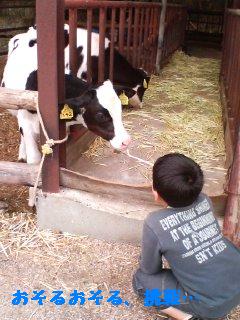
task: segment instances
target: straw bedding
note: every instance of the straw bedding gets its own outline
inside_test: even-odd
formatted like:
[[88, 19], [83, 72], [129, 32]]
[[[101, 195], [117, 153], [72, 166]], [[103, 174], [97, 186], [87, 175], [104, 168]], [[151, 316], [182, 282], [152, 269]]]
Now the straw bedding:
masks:
[[[176, 52], [173, 56], [170, 62], [163, 70], [160, 76], [152, 76], [149, 88], [145, 93], [144, 102], [144, 107], [139, 110], [125, 110], [123, 114], [124, 124], [131, 135], [133, 140], [133, 147], [130, 147], [130, 152], [152, 162], [158, 157], [169, 152], [179, 152], [191, 157], [205, 168], [216, 166], [222, 166], [225, 156], [221, 102], [220, 104], [218, 79], [219, 75], [219, 61], [214, 59], [198, 58], [188, 56], [182, 52]], [[94, 162], [98, 162], [106, 156], [107, 152], [107, 143], [100, 138], [97, 138], [85, 155]], [[146, 170], [146, 174], [149, 178], [151, 169], [150, 167]]]

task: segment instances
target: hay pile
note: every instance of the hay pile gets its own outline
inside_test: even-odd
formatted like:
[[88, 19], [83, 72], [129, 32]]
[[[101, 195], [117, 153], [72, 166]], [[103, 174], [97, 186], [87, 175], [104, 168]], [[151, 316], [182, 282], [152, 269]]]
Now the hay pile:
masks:
[[[219, 82], [218, 84], [220, 61], [213, 59], [191, 57], [181, 52], [176, 52], [173, 56], [169, 64], [164, 68], [160, 77], [156, 76], [152, 76], [149, 88], [145, 93], [144, 102], [144, 107], [140, 110], [125, 110], [123, 114], [124, 121], [124, 125], [131, 135], [133, 140], [133, 147], [130, 147], [130, 152], [135, 155], [140, 156], [146, 160], [153, 162], [157, 157], [170, 152], [179, 152], [191, 157], [203, 166], [203, 168], [212, 167], [213, 163], [218, 167], [223, 161], [225, 154], [222, 118], [222, 112], [219, 93]], [[105, 157], [107, 144], [99, 137], [84, 155], [90, 158], [95, 162]]]
[[74, 238], [74, 236], [67, 233], [64, 234], [57, 232], [54, 233], [48, 230], [39, 230], [36, 224], [36, 219], [35, 215], [29, 212], [27, 213], [17, 213], [0, 213], [0, 253], [4, 254], [8, 258], [11, 256], [17, 256], [19, 252], [24, 251], [25, 252], [40, 248], [47, 245], [48, 251], [48, 256], [57, 259], [56, 250], [62, 239]]

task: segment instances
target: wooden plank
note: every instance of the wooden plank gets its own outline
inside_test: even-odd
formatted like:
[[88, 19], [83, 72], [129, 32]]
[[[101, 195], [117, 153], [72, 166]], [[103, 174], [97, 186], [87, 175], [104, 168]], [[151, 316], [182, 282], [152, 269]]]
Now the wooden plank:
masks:
[[[111, 195], [119, 198], [120, 199], [128, 199], [133, 197], [135, 201], [143, 203], [152, 203], [153, 201], [151, 190], [151, 185], [134, 185], [122, 184], [114, 183], [110, 181], [97, 179], [93, 177], [74, 172], [63, 168], [60, 168], [60, 185], [64, 187], [70, 188], [93, 193], [99, 195]], [[38, 169], [38, 165], [31, 165], [23, 163], [19, 163], [3, 161], [0, 161], [0, 184], [16, 184], [29, 186], [33, 186]], [[41, 186], [41, 182], [40, 180], [39, 186]]]
[[71, 126], [71, 132], [70, 139], [68, 139], [67, 150], [67, 166], [68, 168], [72, 166], [82, 155], [82, 154], [88, 150], [90, 146], [96, 138], [96, 135], [95, 135], [84, 127], [80, 125], [73, 125], [75, 126]]
[[236, 230], [239, 228], [240, 212], [239, 202], [240, 192], [240, 136], [238, 133], [238, 139], [231, 170], [230, 179], [228, 187], [228, 195], [226, 208], [224, 220], [224, 235], [233, 241], [239, 241], [239, 235], [236, 234]]
[[61, 169], [60, 177], [60, 182], [62, 186], [70, 188], [84, 191], [99, 195], [110, 195], [119, 199], [130, 199], [132, 198], [139, 203], [151, 203], [152, 205], [153, 200], [151, 188], [151, 185], [136, 185], [120, 184], [105, 180], [96, 179], [96, 178], [78, 173], [65, 169]]
[[220, 93], [221, 103], [223, 110], [223, 117], [224, 133], [224, 137], [226, 152], [226, 167], [229, 168], [232, 163], [233, 159], [233, 140], [232, 135], [230, 131], [229, 116], [228, 111], [228, 107], [225, 92], [223, 77], [220, 77]]
[[37, 171], [37, 167], [38, 166], [29, 164], [23, 163], [12, 162], [4, 161], [0, 161], [0, 184], [7, 184], [11, 185], [12, 184], [29, 186], [33, 186], [36, 177]]
[[38, 92], [31, 91], [25, 90], [19, 90], [4, 88], [0, 87], [0, 107], [5, 109], [18, 110], [20, 109], [35, 110], [38, 103]]

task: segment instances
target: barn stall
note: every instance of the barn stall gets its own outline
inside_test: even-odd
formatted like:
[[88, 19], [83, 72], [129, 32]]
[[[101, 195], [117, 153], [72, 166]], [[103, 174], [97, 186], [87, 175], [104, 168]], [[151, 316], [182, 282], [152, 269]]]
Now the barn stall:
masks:
[[[225, 185], [226, 179], [225, 153], [220, 103], [218, 93], [218, 81], [219, 63], [214, 60], [199, 61], [180, 52], [170, 56], [183, 45], [186, 22], [186, 7], [169, 5], [166, 14], [165, 34], [161, 60], [162, 64], [170, 62], [163, 70], [161, 77], [153, 76], [146, 94], [144, 106], [142, 110], [124, 110], [124, 122], [133, 137], [133, 143], [128, 154], [118, 154], [109, 149], [105, 142], [79, 127], [74, 127], [67, 145], [54, 146], [53, 156], [46, 157], [42, 171], [42, 194], [39, 190], [36, 204], [39, 222], [41, 227], [92, 235], [96, 237], [137, 243], [139, 239], [142, 221], [146, 213], [157, 208], [152, 204], [151, 189], [151, 165], [158, 156], [168, 152], [179, 151], [191, 156], [202, 165], [206, 176], [205, 191], [211, 196], [218, 214], [223, 215], [226, 201]], [[65, 6], [69, 10], [70, 40], [70, 63], [73, 71], [76, 65], [76, 28], [78, 24], [78, 11], [85, 11], [87, 18], [86, 26], [89, 34], [93, 28], [97, 28], [100, 35], [99, 47], [102, 49], [105, 35], [111, 38], [111, 51], [115, 46], [135, 67], [143, 67], [150, 73], [154, 73], [157, 50], [158, 34], [161, 5], [153, 3], [139, 3], [111, 1], [91, 1], [87, 2], [67, 0]], [[64, 138], [66, 134], [63, 122], [59, 125], [57, 105], [64, 100], [63, 89], [63, 39], [59, 31], [63, 28], [64, 17], [64, 3], [60, 1], [38, 1], [37, 12], [39, 59], [39, 106], [48, 135], [54, 139]], [[35, 182], [38, 168], [34, 166], [1, 162], [1, 180], [5, 183], [18, 183], [32, 186]], [[24, 93], [21, 101], [21, 93], [1, 88], [1, 97], [6, 106], [14, 106], [14, 93], [18, 98], [18, 107], [35, 108], [37, 95], [33, 93]], [[100, 49], [99, 60], [99, 81], [103, 81], [104, 65], [104, 54]], [[88, 81], [91, 81], [90, 43], [88, 40]], [[228, 235], [231, 239], [236, 233], [236, 219]], [[109, 63], [111, 71], [115, 67], [112, 54]], [[94, 23], [94, 11], [98, 11], [99, 21]], [[232, 201], [230, 195], [227, 202], [229, 207]], [[232, 142], [232, 151], [237, 145]], [[110, 79], [114, 73], [110, 71]], [[229, 45], [224, 41], [225, 46]]]

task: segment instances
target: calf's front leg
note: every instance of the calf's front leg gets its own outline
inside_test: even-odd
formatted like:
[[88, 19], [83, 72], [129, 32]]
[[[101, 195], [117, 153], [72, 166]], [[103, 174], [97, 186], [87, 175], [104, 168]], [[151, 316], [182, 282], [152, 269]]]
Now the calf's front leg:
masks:
[[27, 163], [32, 164], [36, 164], [40, 162], [41, 158], [41, 154], [38, 148], [39, 127], [39, 123], [37, 115], [30, 112], [26, 110], [19, 110], [17, 116], [19, 128], [21, 128], [21, 141], [19, 149], [19, 158], [23, 158], [22, 159], [27, 161]]

